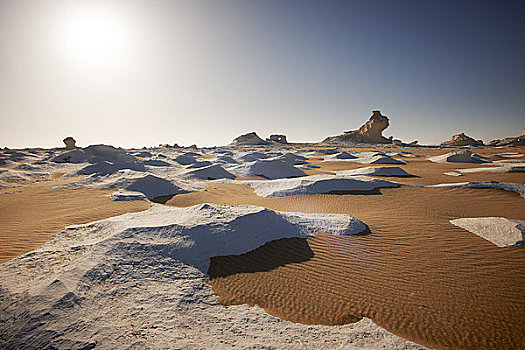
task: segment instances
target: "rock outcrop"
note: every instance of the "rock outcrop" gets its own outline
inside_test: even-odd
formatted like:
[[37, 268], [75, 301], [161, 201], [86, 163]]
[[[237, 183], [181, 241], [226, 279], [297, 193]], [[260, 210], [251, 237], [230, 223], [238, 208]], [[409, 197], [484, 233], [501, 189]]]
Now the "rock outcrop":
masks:
[[65, 149], [68, 150], [75, 149], [77, 148], [75, 144], [76, 142], [76, 140], [72, 137], [68, 136], [70, 137], [66, 137], [63, 141], [65, 145]]
[[525, 129], [524, 129], [521, 136], [505, 138], [503, 139], [497, 139], [493, 140], [488, 143], [489, 146], [524, 146], [525, 144]]
[[440, 144], [442, 146], [479, 146], [484, 144], [482, 140], [476, 140], [473, 138], [468, 136], [463, 133], [453, 135], [449, 140], [445, 141]]
[[357, 130], [349, 131], [345, 131], [344, 134], [325, 138], [324, 143], [390, 143], [393, 141], [386, 138], [381, 134], [389, 125], [389, 119], [385, 116], [381, 115], [380, 111], [376, 110], [372, 111], [372, 115], [368, 121]]
[[260, 138], [256, 133], [257, 132], [253, 132], [239, 136], [232, 141], [231, 145], [265, 145], [269, 144], [268, 142]]
[[274, 134], [272, 135], [270, 135], [270, 137], [266, 139], [266, 141], [271, 142], [275, 142], [284, 144], [288, 144], [286, 135], [282, 135]]
[[438, 156], [430, 157], [427, 159], [436, 163], [447, 163], [451, 162], [458, 163], [492, 163], [482, 158], [478, 155], [474, 154], [469, 150], [460, 150], [462, 151], [457, 151]]

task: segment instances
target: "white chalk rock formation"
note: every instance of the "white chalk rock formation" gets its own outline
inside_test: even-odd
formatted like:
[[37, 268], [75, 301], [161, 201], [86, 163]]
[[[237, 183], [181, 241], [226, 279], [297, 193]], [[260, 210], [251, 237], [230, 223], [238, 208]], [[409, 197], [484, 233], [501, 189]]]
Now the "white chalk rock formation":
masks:
[[173, 159], [175, 161], [182, 165], [188, 165], [193, 164], [197, 162], [194, 155], [193, 156], [193, 152], [188, 152], [178, 156]]
[[60, 163], [89, 163], [91, 164], [78, 171], [78, 174], [93, 174], [102, 175], [111, 174], [123, 169], [130, 169], [138, 171], [145, 171], [145, 167], [140, 160], [122, 149], [107, 145], [92, 145], [82, 149], [77, 149], [65, 152], [51, 159], [53, 162]]
[[191, 168], [185, 170], [180, 174], [182, 178], [191, 179], [209, 180], [224, 179], [234, 179], [235, 177], [233, 174], [226, 170], [218, 164], [207, 166], [193, 169]]
[[260, 138], [256, 133], [257, 132], [252, 132], [250, 133], [239, 136], [232, 141], [231, 145], [235, 146], [250, 145], [266, 145], [270, 143]]
[[363, 164], [406, 164], [404, 161], [393, 158], [382, 152], [361, 152], [354, 155], [358, 158], [350, 160], [356, 162]]
[[472, 173], [481, 172], [500, 173], [523, 172], [525, 172], [525, 162], [518, 163], [491, 163], [498, 166], [484, 167], [475, 168], [461, 169], [456, 169], [461, 173]]
[[347, 152], [343, 151], [338, 153], [332, 154], [324, 158], [323, 161], [331, 161], [350, 160], [355, 160], [357, 157]]
[[397, 177], [411, 177], [415, 176], [411, 174], [399, 167], [384, 167], [380, 166], [378, 167], [365, 167], [356, 169], [340, 171], [336, 171], [336, 175], [349, 176], [361, 175], [372, 176]]
[[461, 133], [459, 134], [453, 135], [449, 140], [445, 141], [440, 144], [442, 146], [479, 146], [483, 145], [483, 141], [481, 140], [476, 140], [473, 138], [464, 134], [465, 133]]
[[501, 217], [483, 217], [479, 218], [462, 218], [449, 221], [455, 225], [471, 232], [487, 240], [500, 247], [520, 247], [525, 246], [525, 220], [514, 220]]
[[315, 349], [330, 347], [336, 342], [346, 348], [421, 349], [417, 345], [393, 335], [366, 319], [350, 325], [336, 326], [301, 325], [272, 317], [259, 308], [242, 305], [226, 307], [219, 304], [206, 280], [210, 257], [246, 253], [272, 240], [283, 238], [306, 237], [312, 232], [331, 232], [335, 234], [352, 234], [361, 232], [365, 224], [347, 215], [286, 213], [250, 206], [223, 206], [204, 204], [186, 208], [177, 208], [155, 205], [145, 211], [127, 214], [83, 225], [71, 226], [34, 251], [0, 265], [0, 341], [5, 349], [48, 348], [66, 349], [179, 348], [188, 349], [199, 348], [212, 349], [231, 348], [283, 348], [283, 343], [292, 348]]
[[261, 159], [265, 159], [270, 157], [270, 155], [264, 152], [254, 151], [256, 152], [251, 152], [238, 156], [238, 160], [241, 162], [252, 162]]
[[288, 162], [278, 159], [261, 159], [256, 161], [236, 166], [229, 168], [229, 171], [239, 176], [261, 176], [270, 179], [275, 179], [295, 177], [306, 176], [306, 173], [305, 173]]
[[392, 188], [399, 187], [403, 184], [365, 176], [344, 176], [326, 175], [322, 174], [289, 179], [263, 180], [219, 180], [216, 182], [248, 185], [252, 187], [257, 195], [263, 197], [281, 197], [298, 195], [337, 193], [353, 193], [368, 192], [384, 188]]
[[[199, 190], [204, 186], [179, 179], [171, 180], [165, 179], [150, 173], [123, 169], [112, 174], [103, 176], [99, 176], [93, 175], [86, 178], [75, 181], [60, 186], [57, 188], [77, 188], [82, 187], [108, 189], [112, 188], [120, 191], [129, 192], [141, 193], [150, 200], [160, 196], [171, 195], [193, 192]], [[121, 200], [126, 196], [122, 196], [113, 195], [113, 199]], [[128, 197], [126, 200], [130, 200]]]
[[287, 153], [282, 155], [275, 158], [286, 162], [291, 164], [292, 165], [298, 165], [307, 164], [308, 162], [308, 158], [303, 156], [298, 155], [293, 153]]
[[322, 143], [391, 143], [392, 141], [384, 137], [382, 133], [389, 125], [389, 121], [388, 117], [381, 115], [380, 111], [376, 110], [372, 111], [372, 115], [368, 121], [357, 130], [347, 131], [344, 134], [326, 138]]
[[491, 189], [497, 189], [509, 191], [514, 192], [518, 194], [525, 199], [525, 184], [517, 183], [513, 183], [494, 181], [487, 181], [485, 182], [469, 182], [453, 183], [449, 183], [434, 185], [426, 186], [429, 187], [463, 187], [468, 188]]
[[505, 139], [497, 139], [493, 140], [488, 143], [489, 146], [495, 146], [499, 147], [506, 146], [525, 146], [525, 130], [524, 128], [521, 136], [504, 138]]
[[286, 135], [272, 134], [274, 135], [270, 135], [270, 137], [265, 140], [269, 142], [274, 142], [284, 144], [288, 144]]
[[452, 152], [439, 156], [429, 157], [428, 160], [438, 163], [445, 163], [449, 162], [460, 163], [490, 163], [492, 162], [482, 159], [481, 157], [474, 154], [474, 156], [470, 150], [461, 150], [463, 151]]

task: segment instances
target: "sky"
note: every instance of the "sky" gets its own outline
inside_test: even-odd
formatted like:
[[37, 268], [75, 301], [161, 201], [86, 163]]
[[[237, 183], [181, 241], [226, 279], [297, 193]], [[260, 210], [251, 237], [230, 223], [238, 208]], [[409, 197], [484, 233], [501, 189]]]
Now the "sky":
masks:
[[119, 1], [45, 0], [0, 0], [0, 147], [60, 147], [65, 136], [73, 136], [79, 146], [101, 143], [124, 147], [137, 147], [170, 144], [208, 146], [229, 144], [236, 136], [254, 131], [263, 139], [272, 134], [285, 134], [290, 142], [316, 142], [345, 131], [359, 128], [377, 109], [390, 118], [390, 127], [382, 134], [409, 142], [417, 140], [422, 144], [437, 144], [461, 132], [486, 142], [493, 139], [520, 135], [525, 124], [525, 4], [519, 1], [416, 1], [210, 0], [123, 0]]

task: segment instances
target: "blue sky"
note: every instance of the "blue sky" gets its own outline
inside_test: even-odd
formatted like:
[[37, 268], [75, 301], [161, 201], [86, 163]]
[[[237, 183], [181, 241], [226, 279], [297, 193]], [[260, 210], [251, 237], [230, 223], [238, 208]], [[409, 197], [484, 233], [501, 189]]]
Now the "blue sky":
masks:
[[[377, 108], [390, 118], [390, 126], [384, 134], [409, 142], [416, 139], [425, 144], [438, 143], [460, 132], [485, 140], [518, 135], [525, 126], [525, 24], [525, 6], [519, 2], [489, 1], [470, 2], [464, 1], [200, 1], [35, 1], [0, 1], [0, 146], [19, 147], [60, 146], [62, 138], [71, 135], [82, 145], [104, 143], [127, 147], [157, 145], [163, 143], [206, 146], [227, 144], [239, 134], [255, 131], [263, 138], [272, 133], [286, 134], [291, 142], [319, 141], [329, 136], [360, 127]], [[86, 21], [87, 28], [78, 26], [85, 13], [94, 14], [95, 22]]]

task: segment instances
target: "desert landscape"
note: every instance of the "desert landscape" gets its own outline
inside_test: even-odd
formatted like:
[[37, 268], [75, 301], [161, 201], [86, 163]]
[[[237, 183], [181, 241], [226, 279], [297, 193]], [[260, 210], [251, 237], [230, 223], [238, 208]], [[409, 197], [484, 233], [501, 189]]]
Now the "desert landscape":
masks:
[[288, 143], [286, 135], [270, 135], [265, 141], [254, 132], [239, 136], [226, 146], [204, 148], [171, 146], [125, 149], [103, 144], [77, 148], [75, 138], [67, 137], [62, 148], [3, 149], [0, 154], [0, 262], [0, 347], [7, 349], [205, 348], [302, 349], [327, 348], [366, 349], [517, 349], [525, 347], [525, 174], [525, 140], [524, 135], [490, 142], [488, 146], [462, 133], [439, 145], [420, 145], [382, 136], [391, 121], [376, 110], [359, 129], [328, 137], [320, 143]]
[[285, 350], [364, 349], [403, 350], [418, 349], [461, 350], [525, 349], [525, 33], [525, 2], [503, 1], [201, 0], [0, 0], [0, 350], [201, 350], [234, 349]]

